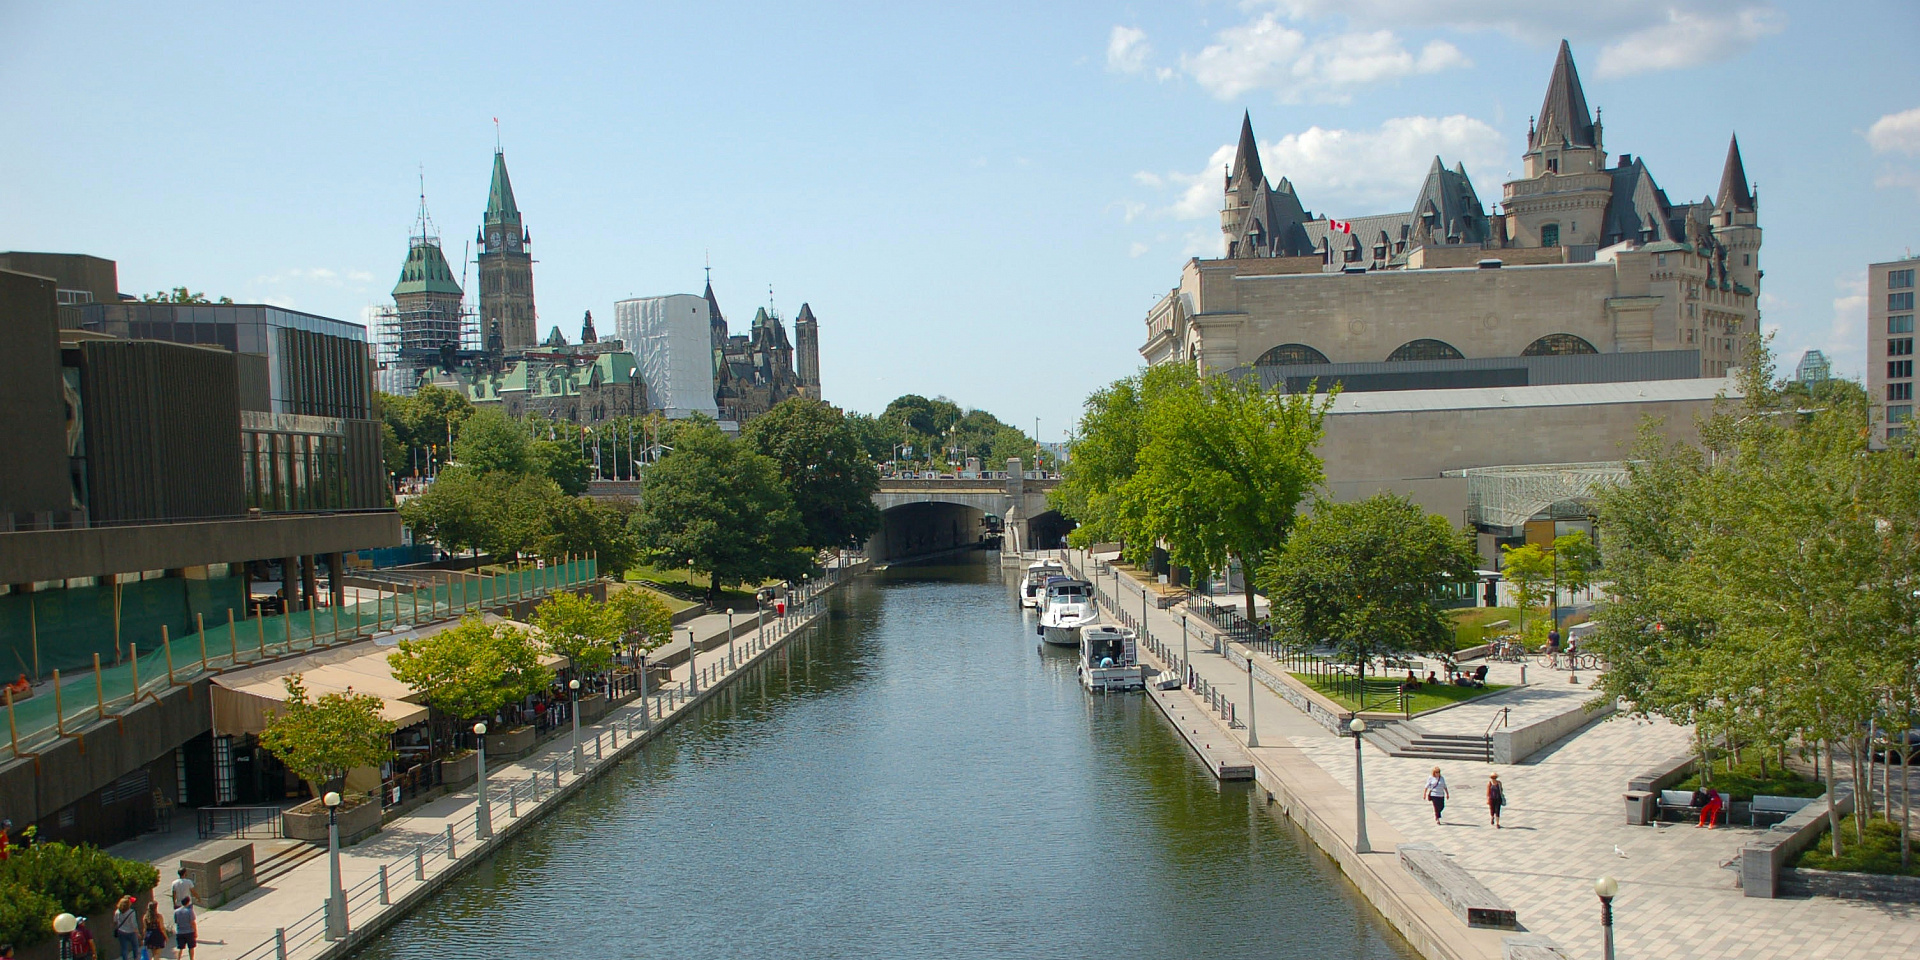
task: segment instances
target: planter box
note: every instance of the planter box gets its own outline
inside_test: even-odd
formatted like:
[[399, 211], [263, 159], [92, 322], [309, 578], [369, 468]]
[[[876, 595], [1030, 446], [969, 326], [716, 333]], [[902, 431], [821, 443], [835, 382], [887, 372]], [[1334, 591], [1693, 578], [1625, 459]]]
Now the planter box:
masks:
[[580, 720], [583, 725], [596, 722], [605, 716], [612, 708], [604, 694], [600, 693], [595, 693], [590, 695], [581, 697], [578, 702], [578, 711]]
[[501, 731], [488, 733], [486, 742], [487, 758], [490, 763], [504, 763], [524, 757], [532, 751], [537, 741], [535, 728], [529, 724]]
[[468, 751], [460, 756], [440, 760], [440, 778], [443, 787], [448, 790], [456, 790], [473, 783], [477, 780], [478, 757], [474, 752]]
[[[338, 812], [338, 824], [342, 846], [350, 845], [377, 832], [382, 825], [382, 809], [379, 803], [369, 797], [352, 797], [345, 800]], [[325, 845], [328, 840], [328, 813], [326, 807], [317, 798], [287, 809], [283, 815], [283, 831], [286, 838]]]

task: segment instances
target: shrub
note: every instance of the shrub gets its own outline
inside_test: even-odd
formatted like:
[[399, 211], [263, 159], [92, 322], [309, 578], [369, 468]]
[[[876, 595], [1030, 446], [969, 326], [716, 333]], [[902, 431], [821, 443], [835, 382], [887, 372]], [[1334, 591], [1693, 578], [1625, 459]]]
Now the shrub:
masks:
[[72, 846], [56, 842], [11, 851], [11, 857], [0, 863], [0, 941], [26, 946], [53, 936], [50, 921], [55, 914], [64, 911], [92, 917], [107, 917], [121, 895], [143, 896], [158, 884], [158, 871], [149, 864], [114, 857], [93, 846]]
[[1879, 874], [1920, 876], [1920, 865], [1904, 872], [1901, 868], [1900, 845], [1900, 826], [1885, 819], [1873, 818], [1867, 821], [1864, 841], [1855, 840], [1855, 815], [1849, 815], [1841, 821], [1842, 855], [1838, 858], [1832, 857], [1830, 839], [1826, 830], [1822, 832], [1819, 839], [1796, 856], [1788, 865], [1801, 868]]

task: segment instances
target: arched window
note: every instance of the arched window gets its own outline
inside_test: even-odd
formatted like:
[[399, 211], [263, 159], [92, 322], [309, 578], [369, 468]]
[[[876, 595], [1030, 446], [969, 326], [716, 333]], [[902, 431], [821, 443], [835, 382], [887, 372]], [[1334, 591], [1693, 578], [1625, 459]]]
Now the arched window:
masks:
[[1575, 335], [1559, 333], [1544, 336], [1534, 341], [1523, 350], [1522, 357], [1595, 354], [1599, 353], [1589, 342]]
[[1318, 350], [1307, 345], [1296, 343], [1290, 343], [1277, 346], [1265, 352], [1255, 361], [1254, 366], [1286, 366], [1329, 363], [1328, 358]]
[[1431, 339], [1417, 339], [1403, 344], [1392, 352], [1387, 359], [1389, 362], [1425, 360], [1454, 360], [1465, 358], [1455, 347], [1442, 341]]

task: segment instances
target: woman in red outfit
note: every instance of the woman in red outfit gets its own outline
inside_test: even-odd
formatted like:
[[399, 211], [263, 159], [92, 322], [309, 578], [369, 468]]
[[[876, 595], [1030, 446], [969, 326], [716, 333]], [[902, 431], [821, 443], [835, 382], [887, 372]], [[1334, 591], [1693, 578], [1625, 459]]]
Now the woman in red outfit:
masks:
[[1709, 787], [1704, 789], [1707, 795], [1706, 802], [1702, 805], [1699, 826], [1704, 826], [1710, 829], [1714, 829], [1718, 818], [1723, 808], [1723, 799], [1716, 789]]

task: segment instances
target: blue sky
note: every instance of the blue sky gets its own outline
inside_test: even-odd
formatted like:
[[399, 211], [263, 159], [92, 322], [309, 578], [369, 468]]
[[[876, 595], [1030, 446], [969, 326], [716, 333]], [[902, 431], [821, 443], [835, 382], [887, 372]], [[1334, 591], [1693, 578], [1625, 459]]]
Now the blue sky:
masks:
[[826, 398], [872, 412], [900, 393], [943, 394], [1058, 438], [1088, 391], [1137, 367], [1145, 310], [1175, 282], [1185, 256], [1218, 254], [1219, 158], [1250, 109], [1271, 176], [1289, 175], [1311, 210], [1349, 216], [1406, 209], [1433, 154], [1465, 163], [1484, 202], [1496, 200], [1543, 93], [1557, 40], [1570, 38], [1590, 102], [1603, 110], [1608, 149], [1643, 156], [1674, 201], [1715, 192], [1729, 133], [1738, 130], [1766, 230], [1763, 310], [1786, 365], [1816, 346], [1857, 376], [1864, 357], [1864, 264], [1904, 256], [1920, 221], [1920, 13], [1912, 3], [1380, 0], [1009, 5], [574, 4], [51, 4], [0, 0], [0, 249], [82, 251], [116, 259], [128, 293], [175, 285], [353, 320], [388, 298], [415, 215], [418, 171], [451, 260], [472, 236], [484, 205], [495, 118], [533, 241], [541, 323], [576, 335], [585, 309], [607, 330], [617, 298], [699, 290], [704, 260], [736, 330], [769, 295], [789, 319], [806, 300], [820, 317]]

